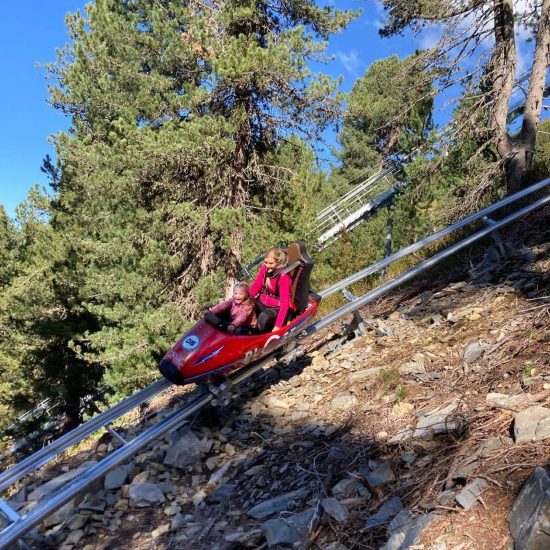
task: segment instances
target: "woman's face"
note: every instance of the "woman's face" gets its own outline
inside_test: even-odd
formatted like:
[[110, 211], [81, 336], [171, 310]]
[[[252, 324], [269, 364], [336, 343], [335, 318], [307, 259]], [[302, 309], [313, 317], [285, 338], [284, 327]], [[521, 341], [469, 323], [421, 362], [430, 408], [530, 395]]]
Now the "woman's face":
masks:
[[278, 263], [272, 255], [268, 255], [264, 260], [264, 264], [265, 264], [268, 271], [269, 273], [278, 267]]

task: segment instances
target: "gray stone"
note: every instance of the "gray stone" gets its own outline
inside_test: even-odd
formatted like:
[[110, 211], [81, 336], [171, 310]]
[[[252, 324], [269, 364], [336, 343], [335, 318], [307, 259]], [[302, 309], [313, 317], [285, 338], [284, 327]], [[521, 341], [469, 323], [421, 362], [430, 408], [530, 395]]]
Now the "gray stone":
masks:
[[31, 492], [28, 496], [28, 500], [32, 502], [35, 501], [39, 501], [46, 495], [55, 491], [60, 487], [68, 483], [81, 474], [91, 466], [97, 463], [95, 461], [87, 461], [77, 468], [54, 478]]
[[340, 542], [332, 542], [328, 544], [323, 546], [323, 550], [349, 550], [349, 548], [342, 543]]
[[170, 443], [164, 459], [164, 465], [173, 466], [179, 468], [185, 468], [189, 465], [192, 465], [200, 461], [202, 453], [200, 440], [196, 436], [188, 427], [184, 427], [177, 430], [172, 433]]
[[246, 532], [239, 531], [241, 532], [231, 533], [224, 535], [224, 540], [231, 542], [237, 542], [243, 544], [247, 547], [258, 545], [259, 540], [262, 538], [262, 533], [261, 529], [253, 529]]
[[70, 533], [66, 540], [65, 539], [65, 544], [78, 544], [78, 543], [84, 536], [84, 531], [79, 529]]
[[451, 506], [452, 503], [456, 494], [456, 491], [452, 489], [448, 489], [443, 491], [437, 495], [436, 500], [438, 504], [445, 506]]
[[171, 525], [171, 530], [176, 531], [178, 531], [186, 522], [185, 516], [179, 512], [177, 513], [176, 513], [172, 520]]
[[215, 486], [222, 482], [222, 480], [227, 473], [230, 468], [232, 464], [231, 459], [222, 465], [216, 472], [212, 473], [208, 481], [208, 485]]
[[424, 437], [428, 432], [436, 434], [448, 433], [456, 429], [456, 423], [453, 421], [448, 419], [457, 409], [459, 405], [459, 400], [456, 399], [446, 406], [435, 409], [420, 419], [413, 434], [414, 438]]
[[426, 291], [421, 293], [420, 298], [421, 302], [423, 303], [427, 302], [432, 298], [434, 293], [430, 291]]
[[372, 471], [366, 468], [361, 468], [360, 470], [363, 475], [365, 475], [371, 484], [376, 487], [383, 485], [396, 479], [395, 475], [388, 461], [384, 461], [379, 465]]
[[508, 518], [511, 533], [514, 539], [516, 549], [527, 550], [545, 550], [550, 548], [550, 476], [548, 470], [538, 466], [525, 483], [514, 503]]
[[164, 508], [164, 514], [171, 517], [175, 516], [176, 514], [181, 512], [181, 507], [177, 504], [172, 503]]
[[391, 536], [386, 544], [381, 550], [405, 550], [412, 547], [420, 537], [428, 525], [436, 515], [434, 514], [416, 515], [408, 511], [402, 510], [391, 522], [388, 527], [388, 532]]
[[334, 397], [331, 401], [331, 405], [330, 405], [333, 410], [346, 410], [352, 408], [358, 404], [358, 399], [353, 395], [348, 392], [341, 392]]
[[268, 409], [290, 409], [290, 404], [273, 396], [268, 395], [263, 397], [262, 400]]
[[163, 493], [165, 494], [170, 493], [174, 495], [178, 495], [179, 491], [178, 487], [173, 483], [170, 481], [166, 480], [159, 483], [158, 482], [158, 486]]
[[128, 477], [128, 469], [124, 467], [122, 468], [117, 468], [107, 473], [105, 477], [104, 484], [104, 490], [114, 490], [120, 488], [127, 481]]
[[470, 510], [471, 508], [477, 501], [488, 484], [486, 480], [482, 478], [475, 478], [472, 482], [468, 484], [460, 491], [459, 491], [455, 497], [456, 501], [466, 510]]
[[299, 376], [292, 376], [288, 381], [291, 387], [299, 387], [301, 384], [301, 380]]
[[401, 498], [395, 496], [384, 503], [384, 505], [374, 514], [368, 517], [366, 521], [365, 528], [371, 528], [386, 524], [389, 521], [403, 509]]
[[355, 495], [358, 491], [359, 481], [354, 478], [345, 478], [340, 480], [337, 484], [333, 486], [332, 490], [332, 494], [337, 497], [349, 497]]
[[414, 433], [414, 430], [409, 428], [405, 428], [397, 431], [394, 436], [391, 437], [388, 441], [389, 444], [394, 444], [406, 441], [412, 438]]
[[521, 443], [541, 440], [550, 438], [550, 409], [540, 406], [533, 406], [516, 414], [514, 420], [514, 439], [516, 443]]
[[61, 507], [56, 510], [49, 516], [44, 520], [44, 526], [49, 527], [59, 524], [67, 520], [73, 515], [76, 510], [75, 500], [73, 499]]
[[339, 522], [344, 522], [349, 519], [350, 515], [346, 507], [341, 504], [336, 498], [326, 498], [322, 500], [322, 506], [325, 512], [334, 519]]
[[102, 490], [94, 494], [86, 494], [84, 501], [79, 504], [79, 510], [88, 510], [94, 512], [102, 512], [106, 509], [105, 494]]
[[158, 486], [154, 483], [147, 481], [144, 482], [132, 483], [129, 488], [129, 496], [131, 505], [139, 507], [146, 507], [154, 504], [163, 503], [165, 499], [164, 495]]
[[237, 484], [224, 484], [219, 487], [210, 495], [209, 500], [215, 503], [219, 503], [229, 499], [236, 492], [237, 488]]
[[426, 373], [426, 369], [423, 364], [415, 362], [409, 362], [402, 365], [398, 368], [398, 372], [402, 375], [411, 375], [422, 374]]
[[69, 530], [76, 530], [82, 528], [86, 523], [87, 519], [88, 518], [80, 514], [75, 514], [67, 521], [66, 526]]
[[26, 505], [27, 501], [27, 495], [28, 491], [27, 487], [23, 486], [9, 501], [8, 499], [8, 504], [13, 510], [17, 511], [21, 509], [22, 507]]
[[443, 377], [443, 374], [439, 372], [429, 372], [427, 373], [422, 373], [416, 374], [416, 377], [419, 381], [424, 382], [428, 382], [439, 379]]
[[480, 342], [475, 342], [468, 345], [465, 350], [463, 355], [463, 359], [466, 364], [470, 364], [474, 362], [480, 358], [484, 354], [485, 350], [485, 345]]
[[154, 538], [160, 537], [162, 535], [170, 531], [170, 524], [165, 524], [161, 526], [160, 526], [151, 532], [151, 537]]
[[315, 511], [312, 507], [302, 512], [283, 519], [275, 519], [269, 520], [262, 525], [262, 531], [267, 541], [269, 548], [281, 544], [300, 545], [304, 545], [309, 537], [309, 532], [308, 527], [314, 515]]
[[505, 394], [497, 393], [492, 392], [487, 394], [486, 399], [486, 404], [491, 407], [514, 411], [516, 411], [518, 406], [524, 403], [528, 397], [527, 395], [518, 395], [510, 396]]
[[290, 503], [297, 499], [305, 497], [309, 492], [309, 490], [304, 488], [280, 495], [271, 499], [262, 502], [256, 505], [247, 512], [249, 516], [255, 519], [264, 519], [275, 513], [286, 510]]
[[383, 367], [374, 367], [372, 368], [364, 369], [349, 373], [349, 380], [351, 384], [360, 381], [367, 379], [375, 379], [376, 375], [382, 371]]

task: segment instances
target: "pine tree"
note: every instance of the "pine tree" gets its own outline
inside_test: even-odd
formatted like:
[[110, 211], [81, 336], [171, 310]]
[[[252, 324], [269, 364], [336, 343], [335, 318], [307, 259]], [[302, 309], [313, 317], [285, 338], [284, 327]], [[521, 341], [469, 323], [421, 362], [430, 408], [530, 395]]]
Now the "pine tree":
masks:
[[199, 2], [137, 0], [125, 2], [99, 0], [87, 6], [87, 15], [75, 14], [67, 19], [74, 42], [51, 67], [59, 82], [51, 91], [51, 103], [73, 118], [71, 132], [56, 136], [59, 177], [53, 182], [57, 195], [52, 212], [52, 226], [70, 252], [72, 277], [78, 281], [79, 305], [96, 323], [81, 333], [88, 349], [72, 344], [82, 358], [106, 367], [105, 382], [124, 394], [158, 376], [154, 365], [193, 316], [217, 297], [210, 283], [234, 277], [243, 249], [258, 252], [273, 242], [268, 234], [262, 242], [250, 231], [263, 225], [272, 227], [281, 216], [267, 201], [295, 191], [300, 174], [319, 181], [308, 167], [307, 151], [293, 156], [305, 159], [306, 167], [284, 165], [295, 135], [312, 140], [339, 115], [339, 98], [334, 81], [308, 74], [306, 59], [321, 55], [325, 43], [316, 41], [342, 29], [353, 15], [328, 8], [320, 9], [310, 0], [260, 1], [227, 1], [209, 5]]
[[[405, 181], [406, 175], [403, 171], [429, 150], [422, 147], [429, 144], [433, 128], [432, 117], [433, 102], [431, 77], [427, 71], [419, 70], [418, 56], [414, 55], [401, 60], [394, 56], [374, 62], [361, 78], [357, 80], [348, 96], [341, 131], [338, 137], [341, 147], [338, 155], [342, 163], [332, 172], [330, 180], [333, 185], [344, 192], [366, 181], [368, 177], [385, 168], [394, 167], [397, 171], [397, 178], [386, 178], [375, 191], [379, 193], [392, 184]], [[365, 221], [323, 255], [322, 262], [332, 266], [333, 277], [343, 277], [383, 257], [388, 218], [397, 217], [407, 228], [403, 235], [411, 236], [411, 214], [414, 220], [414, 207], [411, 211], [409, 194], [405, 200], [399, 198], [390, 213], [386, 209]], [[401, 239], [402, 234], [397, 234], [396, 246], [410, 244]]]
[[0, 383], [3, 388], [1, 399], [3, 406], [12, 411], [11, 418], [18, 412], [28, 409], [44, 398], [51, 397], [60, 413], [65, 415], [65, 426], [70, 427], [80, 422], [86, 410], [81, 401], [83, 397], [95, 393], [101, 376], [101, 367], [84, 359], [76, 348], [81, 344], [82, 335], [95, 322], [79, 305], [79, 283], [72, 265], [73, 256], [50, 224], [49, 198], [33, 188], [28, 200], [19, 207], [17, 213], [17, 226], [12, 253], [15, 269], [0, 298], [0, 331], [3, 337], [0, 345], [1, 363]]
[[418, 70], [418, 56], [414, 55], [401, 60], [394, 56], [374, 62], [362, 77], [356, 81], [349, 96], [339, 140], [342, 145], [340, 156], [343, 166], [343, 170], [350, 178], [366, 170], [375, 171], [392, 160], [399, 162], [410, 162], [419, 151], [419, 146], [426, 142], [433, 127], [432, 120], [433, 101], [431, 80], [427, 71]]
[[[542, 101], [548, 65], [547, 55], [550, 44], [550, 0], [536, 0], [525, 3], [512, 0], [479, 0], [474, 2], [431, 0], [404, 2], [400, 0], [381, 0], [387, 16], [384, 27], [380, 31], [383, 37], [401, 33], [408, 28], [414, 32], [433, 25], [438, 27], [440, 39], [437, 45], [422, 54], [424, 64], [428, 64], [438, 76], [438, 84], [442, 92], [459, 83], [468, 83], [462, 94], [471, 100], [470, 116], [457, 121], [461, 139], [477, 139], [484, 133], [483, 149], [494, 148], [499, 154], [491, 169], [477, 175], [479, 179], [488, 181], [505, 169], [508, 193], [517, 191], [528, 182], [527, 175], [532, 163], [537, 136], [537, 128], [542, 112]], [[517, 75], [518, 61], [518, 37], [525, 34], [516, 32], [521, 27], [528, 32], [535, 45], [532, 63], [527, 77], [528, 85], [524, 82], [522, 86], [527, 90], [520, 128], [516, 131], [508, 126], [508, 112]], [[476, 115], [479, 110], [487, 112], [487, 123], [482, 129], [477, 126], [479, 119]]]

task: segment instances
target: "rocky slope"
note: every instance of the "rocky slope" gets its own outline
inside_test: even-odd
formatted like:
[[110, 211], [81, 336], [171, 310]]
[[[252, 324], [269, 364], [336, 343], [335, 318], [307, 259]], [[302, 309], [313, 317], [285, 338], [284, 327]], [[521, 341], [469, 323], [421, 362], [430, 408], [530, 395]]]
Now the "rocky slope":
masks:
[[[472, 272], [477, 278], [463, 277], [451, 283], [444, 279], [395, 294], [363, 311], [364, 323], [353, 338], [344, 338], [338, 326], [309, 343], [306, 356], [288, 365], [277, 365], [246, 382], [229, 404], [202, 416], [108, 476], [86, 496], [61, 508], [29, 541], [30, 547], [92, 550], [168, 548], [216, 549], [305, 547], [336, 550], [367, 548], [484, 549], [508, 548], [512, 540], [507, 516], [521, 487], [537, 466], [549, 466], [550, 448], [550, 232], [543, 227], [530, 241], [516, 231], [523, 248], [500, 267], [484, 263]], [[104, 438], [49, 467], [37, 476], [59, 485], [70, 462], [100, 459], [113, 442]], [[161, 401], [153, 402], [124, 434], [129, 437], [185, 400], [187, 389], [175, 388]], [[34, 489], [32, 485], [14, 498], [24, 510], [53, 486]]]

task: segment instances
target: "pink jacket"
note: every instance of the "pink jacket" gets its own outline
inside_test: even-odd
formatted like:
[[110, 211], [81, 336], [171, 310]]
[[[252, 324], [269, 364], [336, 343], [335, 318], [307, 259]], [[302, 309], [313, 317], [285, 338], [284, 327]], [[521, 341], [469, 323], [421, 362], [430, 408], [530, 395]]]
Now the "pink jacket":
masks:
[[211, 308], [210, 309], [211, 312], [217, 315], [221, 313], [224, 313], [229, 311], [230, 323], [236, 327], [248, 326], [252, 328], [256, 328], [257, 322], [256, 315], [254, 309], [254, 305], [247, 300], [239, 304], [234, 303], [233, 298], [222, 302]]
[[267, 274], [267, 269], [264, 264], [260, 269], [254, 281], [249, 288], [250, 296], [256, 298], [259, 294], [259, 299], [266, 307], [279, 308], [278, 316], [275, 323], [275, 327], [280, 328], [283, 326], [290, 306], [290, 297], [292, 282], [291, 277], [287, 274], [280, 275], [270, 280], [267, 288], [269, 292], [278, 296], [278, 299], [263, 292], [265, 282]]

